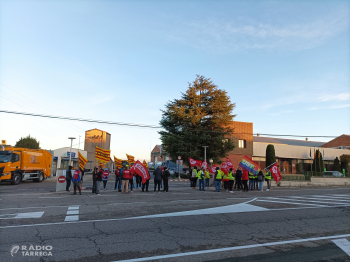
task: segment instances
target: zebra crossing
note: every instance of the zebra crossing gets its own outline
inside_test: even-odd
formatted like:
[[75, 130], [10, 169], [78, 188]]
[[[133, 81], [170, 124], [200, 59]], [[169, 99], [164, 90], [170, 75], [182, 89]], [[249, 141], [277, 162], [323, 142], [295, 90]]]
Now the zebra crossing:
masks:
[[262, 202], [277, 203], [296, 205], [303, 206], [326, 207], [335, 207], [350, 206], [350, 193], [348, 194], [335, 194], [313, 195], [290, 196], [272, 197], [260, 197], [254, 201]]

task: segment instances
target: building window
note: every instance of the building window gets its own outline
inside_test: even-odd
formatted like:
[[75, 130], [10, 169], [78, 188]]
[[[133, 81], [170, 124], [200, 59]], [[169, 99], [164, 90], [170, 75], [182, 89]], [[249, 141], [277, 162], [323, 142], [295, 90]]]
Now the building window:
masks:
[[246, 140], [239, 140], [239, 148], [246, 148]]

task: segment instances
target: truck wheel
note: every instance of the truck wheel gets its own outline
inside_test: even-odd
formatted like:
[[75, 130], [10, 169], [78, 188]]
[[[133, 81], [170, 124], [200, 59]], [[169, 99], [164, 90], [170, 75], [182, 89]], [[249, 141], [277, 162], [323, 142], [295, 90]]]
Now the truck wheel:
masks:
[[22, 179], [22, 177], [21, 173], [15, 173], [12, 179], [11, 183], [12, 185], [16, 185], [20, 183]]
[[42, 172], [40, 172], [37, 179], [33, 180], [36, 182], [42, 182], [44, 179], [44, 173]]

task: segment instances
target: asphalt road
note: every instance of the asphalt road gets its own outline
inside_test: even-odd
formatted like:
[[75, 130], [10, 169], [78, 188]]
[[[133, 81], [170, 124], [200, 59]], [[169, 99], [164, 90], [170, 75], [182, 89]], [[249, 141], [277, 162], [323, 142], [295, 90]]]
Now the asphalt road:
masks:
[[[92, 194], [90, 190], [84, 190], [82, 195], [73, 195], [67, 192], [55, 193], [56, 180], [47, 180], [42, 183], [26, 182], [16, 186], [0, 183], [0, 207], [0, 261], [145, 261], [284, 261], [350, 261], [350, 187], [308, 188], [275, 188], [271, 191], [230, 192], [213, 192], [213, 188], [203, 191], [191, 189], [188, 182], [170, 182], [170, 192], [143, 192], [136, 188], [132, 194], [122, 194], [114, 190], [114, 177], [108, 182], [106, 191], [101, 191], [101, 195]], [[87, 177], [84, 186], [92, 186]], [[45, 249], [35, 251], [29, 249]]]

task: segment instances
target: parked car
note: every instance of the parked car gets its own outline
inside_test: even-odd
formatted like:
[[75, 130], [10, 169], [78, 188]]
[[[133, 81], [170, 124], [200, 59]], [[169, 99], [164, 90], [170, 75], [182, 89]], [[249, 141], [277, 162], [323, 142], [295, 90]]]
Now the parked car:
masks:
[[175, 169], [174, 168], [170, 168], [169, 171], [170, 175], [174, 175], [175, 173]]
[[323, 176], [326, 177], [343, 177], [343, 174], [337, 171], [325, 171], [324, 173], [323, 171]]

